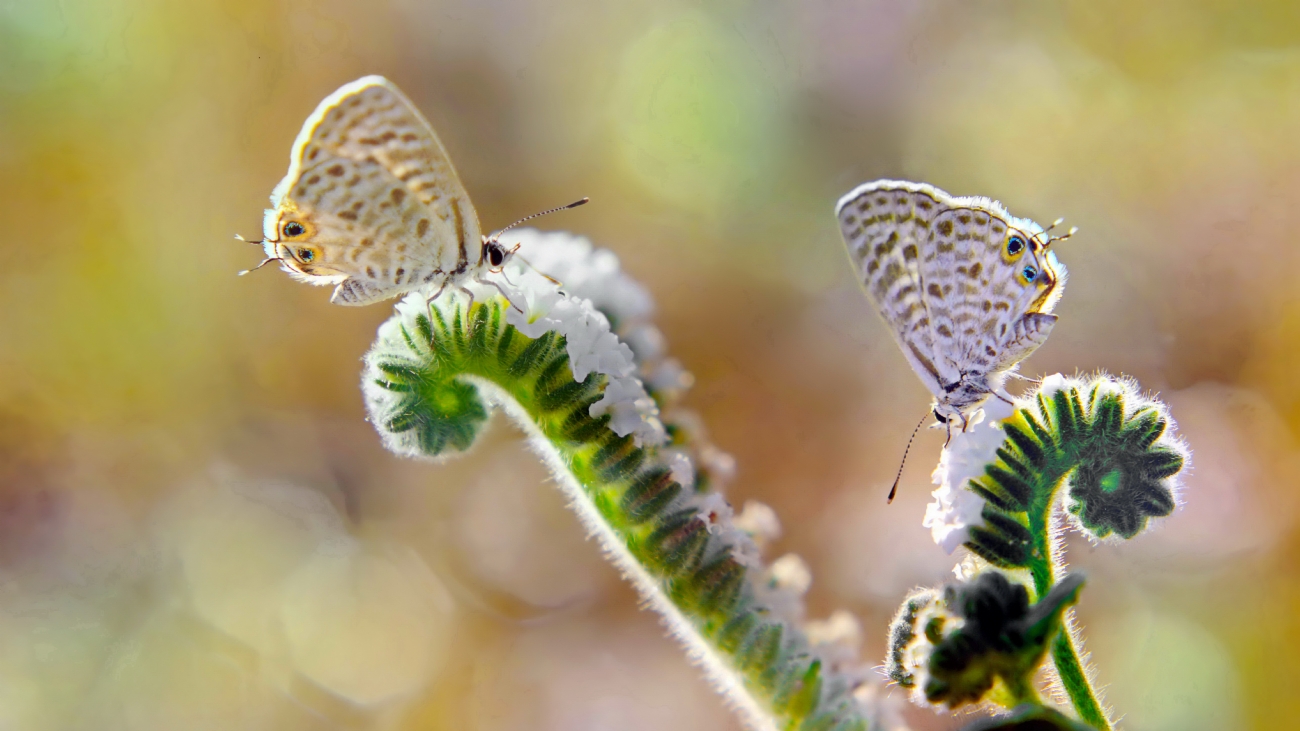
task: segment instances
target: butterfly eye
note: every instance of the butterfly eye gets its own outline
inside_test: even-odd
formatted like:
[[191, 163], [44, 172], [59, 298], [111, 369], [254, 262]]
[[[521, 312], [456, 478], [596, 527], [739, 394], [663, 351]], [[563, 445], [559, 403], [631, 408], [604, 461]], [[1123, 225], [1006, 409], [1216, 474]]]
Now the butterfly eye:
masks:
[[1007, 252], [1009, 256], [1014, 256], [1021, 252], [1025, 247], [1025, 242], [1019, 235], [1012, 235], [1008, 241], [1007, 246]]
[[1026, 266], [1022, 271], [1023, 276], [1027, 282], [1032, 282], [1037, 277], [1038, 271], [1032, 266]]
[[494, 245], [489, 247], [487, 253], [490, 266], [494, 268], [499, 267], [504, 263], [504, 251], [499, 247]]
[[313, 250], [302, 248], [297, 251], [298, 258], [304, 263], [311, 262], [315, 257]]
[[292, 221], [285, 224], [283, 228], [284, 235], [287, 237], [296, 237], [305, 233], [305, 227], [300, 223]]

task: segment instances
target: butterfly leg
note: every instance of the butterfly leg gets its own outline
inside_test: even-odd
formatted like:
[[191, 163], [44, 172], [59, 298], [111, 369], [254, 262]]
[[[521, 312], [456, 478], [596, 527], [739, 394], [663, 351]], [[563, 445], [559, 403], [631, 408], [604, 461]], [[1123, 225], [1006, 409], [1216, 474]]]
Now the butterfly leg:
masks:
[[[525, 314], [525, 311], [511, 299], [509, 295], [497, 282], [489, 280], [485, 280], [475, 276], [475, 281], [485, 285], [489, 285], [495, 287], [513, 308], [523, 314]], [[502, 275], [504, 278], [504, 271]]]
[[426, 307], [428, 311], [427, 313], [432, 319], [432, 314], [433, 302], [443, 293], [448, 283], [444, 280], [443, 284], [430, 296], [426, 300]]
[[1016, 379], [1026, 381], [1035, 385], [1042, 385], [1042, 380], [1040, 379], [1028, 377], [1015, 372], [1008, 372], [1006, 376]]
[[447, 286], [447, 282], [445, 279], [443, 283], [434, 294], [427, 298], [427, 303], [431, 304], [435, 300], [443, 293]]
[[468, 303], [465, 310], [467, 316], [475, 303], [476, 299], [473, 291], [462, 285], [458, 285], [458, 289], [468, 297]]

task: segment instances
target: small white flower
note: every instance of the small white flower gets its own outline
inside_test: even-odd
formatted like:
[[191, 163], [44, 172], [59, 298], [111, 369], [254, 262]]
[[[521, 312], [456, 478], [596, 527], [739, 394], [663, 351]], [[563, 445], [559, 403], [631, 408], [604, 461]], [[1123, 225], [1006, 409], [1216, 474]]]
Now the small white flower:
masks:
[[[501, 240], [504, 246], [513, 241], [520, 244], [519, 255], [539, 271], [560, 281], [565, 291], [592, 301], [596, 307], [622, 322], [648, 319], [654, 310], [653, 299], [641, 284], [621, 271], [617, 255], [608, 250], [595, 248], [589, 239], [566, 232], [544, 232], [536, 229], [527, 228], [510, 231]], [[511, 263], [511, 278], [527, 267], [516, 257]]]
[[[607, 376], [608, 382], [601, 400], [592, 406], [589, 412], [593, 417], [611, 414], [610, 429], [621, 436], [632, 435], [638, 446], [656, 446], [666, 441], [666, 433], [658, 415], [658, 407], [635, 377], [636, 363], [631, 349], [612, 333], [607, 318], [588, 300], [567, 296], [553, 283], [537, 272], [520, 265], [510, 271], [512, 283], [501, 280], [501, 288], [513, 304], [506, 311], [506, 321], [530, 338], [536, 338], [547, 332], [555, 332], [565, 337], [570, 366], [576, 381], [583, 381], [592, 371]], [[496, 288], [476, 284], [471, 287], [477, 297], [487, 298], [497, 293]], [[433, 305], [440, 307], [454, 307], [460, 297], [442, 296]]]
[[1083, 385], [1083, 380], [1076, 378], [1067, 377], [1060, 373], [1056, 373], [1043, 378], [1041, 384], [1037, 390], [1037, 394], [1041, 395], [1045, 399], [1050, 400], [1058, 391], [1065, 390], [1072, 388], [1081, 388]]
[[645, 392], [640, 382], [634, 378], [610, 376], [601, 400], [591, 406], [589, 413], [593, 416], [598, 417], [607, 413], [611, 414], [610, 429], [621, 436], [632, 434], [639, 445], [661, 445], [667, 440], [666, 432], [657, 415], [657, 405]]
[[798, 555], [791, 553], [779, 558], [766, 568], [761, 581], [756, 589], [759, 601], [766, 605], [773, 615], [798, 623], [802, 621], [805, 609], [803, 600], [812, 583], [811, 573], [806, 563]]
[[824, 620], [810, 620], [803, 625], [810, 644], [833, 668], [848, 668], [858, 662], [863, 633], [860, 622], [849, 611], [841, 609], [836, 611]]
[[735, 459], [731, 454], [724, 452], [710, 444], [706, 444], [700, 448], [699, 460], [704, 469], [708, 471], [715, 482], [721, 484], [725, 484], [734, 478], [736, 471], [736, 464]]
[[624, 341], [629, 345], [639, 362], [652, 362], [663, 358], [666, 351], [666, 339], [658, 328], [648, 324], [643, 324], [628, 328], [621, 335]]
[[671, 471], [672, 479], [680, 484], [684, 491], [693, 491], [695, 484], [695, 469], [689, 455], [680, 449], [665, 449], [660, 452], [661, 457]]
[[737, 528], [751, 536], [756, 545], [761, 549], [781, 536], [781, 527], [778, 516], [772, 508], [766, 504], [751, 500], [747, 500], [743, 505], [741, 511], [735, 518], [733, 522]]
[[658, 392], [670, 392], [678, 394], [687, 390], [694, 384], [694, 376], [683, 368], [680, 362], [672, 357], [657, 362], [645, 375], [646, 382]]
[[704, 493], [691, 493], [684, 499], [684, 506], [697, 510], [699, 520], [704, 523], [708, 532], [718, 539], [718, 544], [727, 546], [731, 555], [740, 565], [755, 569], [763, 569], [760, 549], [751, 536], [736, 520], [734, 509], [721, 493], [714, 491]]
[[773, 562], [768, 571], [769, 583], [774, 588], [791, 592], [801, 598], [809, 589], [812, 582], [812, 575], [806, 563], [796, 554], [791, 553], [783, 556]]
[[688, 504], [698, 510], [700, 519], [705, 522], [707, 528], [710, 533], [734, 532], [738, 535], [743, 535], [735, 526], [733, 520], [734, 510], [721, 494], [716, 492], [709, 492], [702, 494], [693, 494], [688, 499]]
[[983, 498], [966, 488], [970, 480], [984, 475], [985, 467], [996, 459], [996, 451], [1006, 438], [999, 421], [1013, 415], [1015, 408], [999, 399], [993, 399], [983, 408], [986, 418], [970, 426], [964, 432], [954, 429], [951, 440], [941, 455], [939, 465], [933, 472], [932, 481], [939, 486], [932, 494], [934, 501], [927, 506], [923, 526], [930, 528], [934, 541], [950, 554], [969, 538], [969, 527], [983, 522], [981, 515], [984, 504]]

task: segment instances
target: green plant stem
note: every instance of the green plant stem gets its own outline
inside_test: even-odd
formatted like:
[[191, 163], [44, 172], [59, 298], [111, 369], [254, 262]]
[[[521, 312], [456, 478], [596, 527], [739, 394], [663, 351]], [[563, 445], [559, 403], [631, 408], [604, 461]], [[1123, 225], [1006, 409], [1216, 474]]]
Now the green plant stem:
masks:
[[367, 361], [371, 419], [396, 452], [434, 458], [469, 448], [487, 419], [487, 403], [497, 404], [530, 434], [536, 452], [547, 462], [574, 510], [628, 579], [742, 716], [747, 727], [767, 731], [866, 731], [874, 726], [852, 695], [856, 680], [824, 666], [798, 625], [775, 616], [758, 601], [753, 572], [738, 560], [737, 530], [717, 527], [695, 507], [654, 449], [610, 430], [611, 416], [589, 414], [608, 385], [606, 377], [593, 372], [580, 382], [573, 379], [565, 338], [551, 331], [531, 339], [506, 321], [504, 300], [495, 298], [469, 308], [438, 302], [424, 315], [404, 315], [384, 328]]
[[1062, 684], [1066, 689], [1077, 712], [1086, 723], [1104, 731], [1108, 731], [1112, 728], [1093, 690], [1080, 661], [1078, 652], [1074, 644], [1074, 637], [1067, 624], [1057, 636], [1053, 643], [1051, 654]]
[[[1080, 660], [1071, 629], [1072, 624], [1067, 613], [1062, 629], [1052, 643], [1051, 656], [1061, 682], [1081, 719], [1101, 731], [1111, 731], [1112, 727], [1105, 714]], [[1046, 499], [1029, 510], [1031, 532], [1035, 537], [1035, 545], [1029, 567], [1038, 599], [1044, 597], [1055, 584], [1054, 569], [1061, 561], [1053, 549], [1050, 526], [1051, 509], [1066, 475], [1062, 472], [1055, 481], [1057, 488], [1046, 492]]]
[[[967, 486], [985, 499], [982, 525], [971, 526], [967, 547], [1001, 570], [1028, 570], [1039, 603], [1066, 580], [1066, 564], [1060, 548], [1056, 518], [1064, 518], [1081, 532], [1099, 539], [1114, 535], [1129, 539], [1143, 530], [1151, 519], [1170, 515], [1176, 504], [1176, 476], [1191, 455], [1181, 441], [1168, 434], [1173, 422], [1162, 404], [1138, 394], [1134, 383], [1100, 374], [1086, 381], [1055, 376], [1050, 392], [1039, 391], [1027, 405], [1001, 424], [1007, 439], [997, 450], [997, 461], [985, 466], [985, 475], [971, 480]], [[1074, 628], [1073, 615], [1063, 614], [1061, 630], [1051, 642], [1051, 654], [1061, 684], [1082, 721], [1101, 731], [1112, 729], [1080, 657], [1081, 640]], [[1071, 501], [1066, 505], [1062, 493], [1068, 489]]]

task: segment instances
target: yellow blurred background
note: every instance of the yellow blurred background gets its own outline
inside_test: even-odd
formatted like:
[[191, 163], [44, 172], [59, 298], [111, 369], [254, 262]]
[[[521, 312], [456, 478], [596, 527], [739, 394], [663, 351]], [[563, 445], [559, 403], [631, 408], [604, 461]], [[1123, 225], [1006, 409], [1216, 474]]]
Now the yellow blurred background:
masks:
[[[942, 583], [953, 565], [920, 524], [942, 435], [922, 432], [893, 506], [883, 503], [907, 434], [930, 400], [854, 282], [831, 211], [836, 198], [862, 181], [888, 176], [927, 181], [958, 195], [986, 194], [1045, 224], [1061, 215], [1082, 231], [1058, 251], [1071, 273], [1054, 336], [1022, 369], [1028, 373], [1103, 369], [1130, 374], [1168, 401], [1195, 453], [1180, 511], [1123, 546], [1071, 540], [1068, 557], [1091, 577], [1078, 609], [1107, 697], [1132, 729], [1273, 729], [1293, 726], [1300, 671], [1297, 408], [1300, 404], [1300, 5], [1289, 1], [894, 2], [887, 0], [580, 2], [15, 0], [0, 3], [0, 729], [243, 729], [702, 730], [740, 727], [583, 534], [513, 427], [500, 422], [471, 456], [436, 466], [386, 454], [362, 413], [358, 362], [390, 307], [344, 308], [270, 270], [237, 279], [261, 254], [230, 236], [254, 236], [299, 126], [320, 99], [346, 81], [375, 72], [394, 79], [438, 129], [488, 229], [588, 194], [592, 205], [539, 222], [593, 237], [654, 292], [670, 350], [697, 378], [688, 400], [739, 466], [728, 499], [772, 504], [785, 527], [773, 553], [798, 552], [812, 568], [811, 616], [848, 608], [863, 622], [865, 663], [882, 661], [887, 620], [910, 587]], [[913, 729], [951, 729], [970, 719], [903, 708]]]

